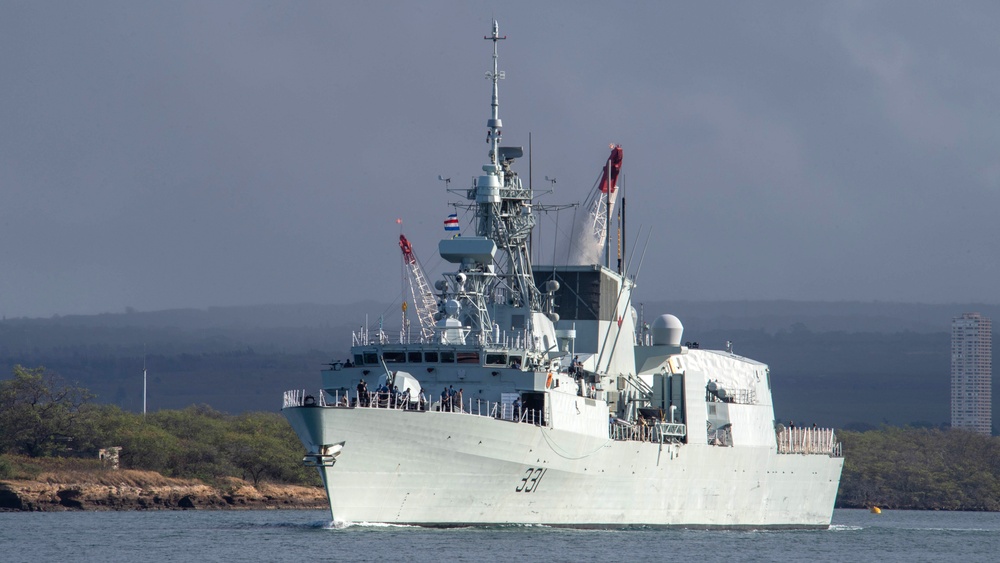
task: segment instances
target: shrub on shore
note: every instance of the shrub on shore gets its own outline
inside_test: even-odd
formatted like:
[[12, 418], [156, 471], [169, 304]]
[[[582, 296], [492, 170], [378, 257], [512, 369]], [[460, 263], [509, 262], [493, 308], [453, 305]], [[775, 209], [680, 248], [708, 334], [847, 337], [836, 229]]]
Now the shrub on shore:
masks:
[[250, 481], [256, 486], [263, 482], [315, 485], [320, 484], [316, 472], [301, 466], [302, 447], [290, 426], [278, 413], [259, 412], [230, 415], [202, 405], [176, 410], [158, 411], [145, 416], [124, 411], [115, 406], [94, 404], [88, 391], [65, 382], [42, 367], [29, 369], [16, 365], [13, 378], [0, 381], [0, 479], [37, 479], [45, 471], [96, 471], [108, 464], [97, 459], [101, 448], [121, 446], [120, 468], [154, 471], [166, 477], [193, 478], [212, 483], [234, 476]]

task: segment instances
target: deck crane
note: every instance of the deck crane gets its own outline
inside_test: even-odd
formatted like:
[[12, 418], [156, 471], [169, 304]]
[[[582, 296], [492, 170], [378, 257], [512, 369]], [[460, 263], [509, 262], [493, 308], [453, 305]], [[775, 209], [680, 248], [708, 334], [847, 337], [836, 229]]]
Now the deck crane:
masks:
[[437, 312], [437, 300], [430, 287], [409, 241], [404, 235], [400, 233], [399, 244], [402, 252], [404, 275], [408, 282], [413, 299], [413, 304], [420, 326], [422, 338], [427, 341], [433, 336], [435, 323], [434, 317]]
[[582, 238], [571, 242], [571, 254], [568, 263], [580, 265], [600, 263], [601, 252], [605, 252], [606, 264], [610, 268], [611, 255], [610, 248], [605, 251], [605, 245], [610, 234], [609, 221], [613, 216], [616, 200], [619, 174], [621, 170], [623, 151], [621, 145], [610, 144], [611, 152], [602, 169], [601, 179], [588, 197], [585, 207], [588, 211], [587, 215], [579, 217], [577, 225]]
[[[613, 215], [618, 179], [622, 164], [623, 150], [621, 145], [611, 144], [611, 153], [604, 167], [599, 186], [599, 191], [595, 192], [591, 206], [590, 215], [591, 234], [598, 247], [604, 247], [609, 233], [608, 222]], [[610, 248], [606, 257], [610, 266]]]

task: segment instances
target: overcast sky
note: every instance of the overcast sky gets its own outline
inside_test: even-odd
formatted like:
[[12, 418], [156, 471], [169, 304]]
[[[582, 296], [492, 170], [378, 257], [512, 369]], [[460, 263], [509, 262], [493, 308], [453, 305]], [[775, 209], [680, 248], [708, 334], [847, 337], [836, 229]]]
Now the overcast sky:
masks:
[[[26, 2], [0, 1], [0, 314], [10, 317], [271, 303], [394, 301], [402, 292], [397, 217], [432, 278], [445, 267], [435, 255], [451, 196], [437, 175], [453, 178], [452, 187], [466, 188], [486, 160], [491, 44], [483, 40], [494, 14], [508, 40], [500, 43], [501, 105], [505, 144], [526, 145], [532, 132], [534, 187], [547, 187], [544, 175], [558, 179], [546, 203], [582, 201], [596, 181], [611, 142], [624, 146], [622, 178], [628, 203], [628, 244], [639, 229], [654, 229], [638, 281], [638, 300], [711, 299], [872, 300], [940, 303], [1000, 300], [1000, 3], [992, 2], [291, 2]], [[557, 229], [568, 233], [573, 211], [541, 216], [540, 251], [549, 256]], [[517, 168], [527, 178], [527, 157]]]

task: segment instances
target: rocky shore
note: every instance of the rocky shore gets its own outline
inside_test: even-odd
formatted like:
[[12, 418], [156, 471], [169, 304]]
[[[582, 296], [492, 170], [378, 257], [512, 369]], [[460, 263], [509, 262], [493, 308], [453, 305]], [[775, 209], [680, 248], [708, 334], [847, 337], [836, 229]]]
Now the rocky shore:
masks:
[[166, 478], [154, 472], [128, 470], [92, 472], [75, 471], [44, 473], [34, 480], [0, 480], [0, 511], [133, 510], [236, 509], [324, 509], [328, 507], [322, 488], [261, 483], [257, 488], [242, 480], [230, 477], [220, 486], [210, 486], [198, 480]]

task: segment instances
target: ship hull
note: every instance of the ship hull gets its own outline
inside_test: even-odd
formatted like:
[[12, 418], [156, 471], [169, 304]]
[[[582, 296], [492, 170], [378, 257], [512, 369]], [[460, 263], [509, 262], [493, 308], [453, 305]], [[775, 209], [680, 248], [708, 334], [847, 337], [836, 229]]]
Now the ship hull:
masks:
[[583, 527], [653, 526], [731, 528], [828, 528], [844, 459], [822, 455], [778, 454], [775, 448], [656, 443], [612, 440], [538, 426], [460, 413], [333, 407], [289, 407], [283, 411], [309, 451], [316, 452], [322, 446], [341, 445], [334, 463], [321, 468], [334, 521], [379, 522], [433, 526], [528, 524]]

